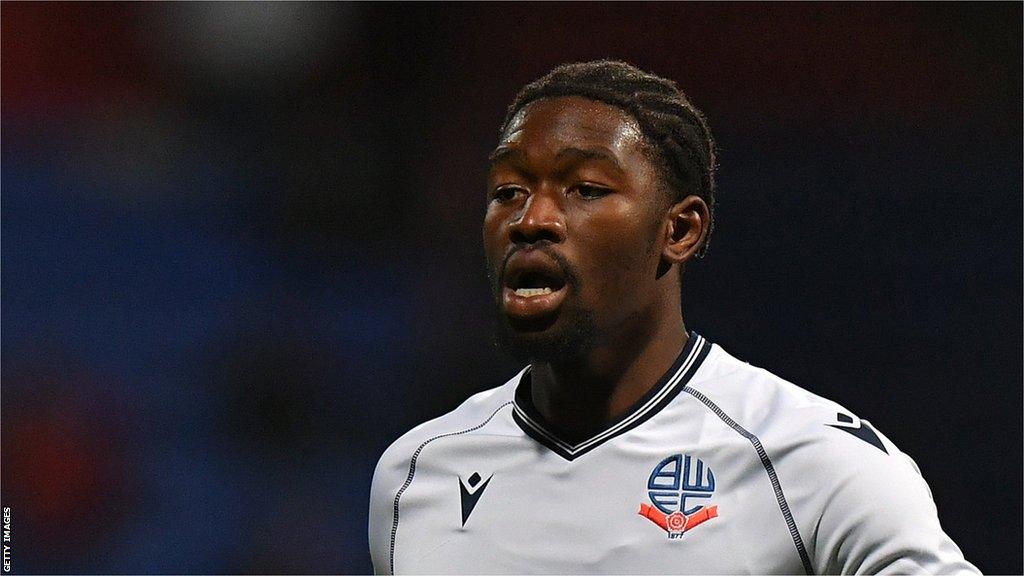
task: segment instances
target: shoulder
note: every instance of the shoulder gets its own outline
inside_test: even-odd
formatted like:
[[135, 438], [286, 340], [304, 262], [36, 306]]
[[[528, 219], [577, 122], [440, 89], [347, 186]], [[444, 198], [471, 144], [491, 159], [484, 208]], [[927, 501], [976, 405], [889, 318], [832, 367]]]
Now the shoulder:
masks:
[[504, 385], [473, 395], [455, 409], [448, 413], [419, 425], [404, 434], [389, 446], [380, 458], [376, 466], [371, 486], [369, 517], [369, 536], [371, 556], [376, 572], [387, 574], [390, 570], [390, 559], [389, 545], [398, 495], [411, 480], [417, 457], [426, 445], [435, 440], [451, 436], [475, 433], [489, 428], [491, 424], [504, 425], [498, 414], [511, 404], [515, 386], [521, 376], [521, 372]]
[[443, 415], [418, 425], [404, 434], [391, 444], [378, 461], [375, 473], [375, 484], [378, 476], [387, 476], [399, 471], [403, 477], [407, 471], [411, 458], [423, 445], [436, 439], [453, 435], [470, 434], [479, 430], [491, 423], [502, 409], [511, 403], [514, 393], [514, 388], [520, 377], [521, 372], [503, 385], [475, 394], [467, 399], [455, 409]]
[[752, 366], [733, 357], [718, 348], [721, 357], [717, 364], [720, 373], [702, 381], [696, 386], [702, 391], [752, 437], [762, 443], [780, 475], [793, 478], [790, 484], [799, 484], [801, 479], [814, 484], [819, 492], [828, 486], [847, 483], [851, 477], [858, 477], [860, 486], [876, 472], [891, 489], [895, 480], [928, 491], [914, 462], [887, 437], [869, 422], [841, 404], [811, 392], [764, 369]]
[[424, 446], [438, 439], [456, 435], [469, 434], [490, 430], [492, 424], [501, 426], [505, 425], [499, 414], [511, 404], [515, 386], [522, 372], [501, 386], [478, 393], [469, 398], [453, 410], [443, 415], [418, 425], [401, 436], [388, 447], [380, 458], [375, 469], [373, 483], [373, 494], [391, 492], [392, 497], [407, 475], [413, 459]]
[[852, 474], [862, 475], [872, 469], [885, 470], [889, 480], [896, 478], [924, 486], [916, 465], [896, 445], [869, 422], [837, 402], [824, 398], [767, 371], [736, 359], [716, 345], [709, 356], [709, 367], [690, 383], [694, 395], [719, 415], [724, 422], [742, 435], [761, 444], [780, 472], [803, 478], [814, 478], [819, 484], [831, 480], [839, 483]]
[[715, 345], [707, 368], [690, 384], [705, 404], [719, 408], [720, 418], [762, 451], [779, 483], [778, 498], [788, 504], [804, 538], [816, 571], [845, 573], [907, 571], [946, 572], [975, 571], [941, 528], [931, 493], [915, 462], [873, 425], [840, 404], [810, 392], [767, 371], [742, 362]]
[[[883, 455], [900, 453], [895, 445], [870, 424], [842, 405], [811, 392], [764, 369], [753, 366], [734, 357], [715, 344], [701, 372], [690, 382], [691, 393], [726, 420], [732, 420], [731, 426], [767, 442], [777, 445], [789, 444], [814, 445], [831, 455], [839, 455], [853, 451], [858, 457], [875, 453]], [[825, 454], [816, 454], [816, 460]]]

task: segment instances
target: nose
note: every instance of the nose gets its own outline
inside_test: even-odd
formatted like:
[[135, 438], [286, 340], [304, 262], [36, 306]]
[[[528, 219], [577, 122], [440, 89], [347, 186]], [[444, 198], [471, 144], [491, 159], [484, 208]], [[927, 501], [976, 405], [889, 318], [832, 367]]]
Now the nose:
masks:
[[556, 198], [544, 193], [534, 193], [528, 197], [519, 218], [511, 223], [509, 227], [510, 239], [515, 243], [534, 243], [545, 240], [555, 243], [562, 242], [565, 238], [565, 225], [564, 216]]

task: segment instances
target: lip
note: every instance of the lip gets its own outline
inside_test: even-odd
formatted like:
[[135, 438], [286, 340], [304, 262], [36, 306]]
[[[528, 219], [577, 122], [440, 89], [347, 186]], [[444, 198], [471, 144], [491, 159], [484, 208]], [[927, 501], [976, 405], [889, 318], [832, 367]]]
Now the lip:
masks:
[[[539, 319], [556, 313], [566, 298], [568, 287], [563, 269], [555, 259], [539, 250], [527, 248], [515, 252], [507, 259], [503, 275], [504, 283], [502, 290], [503, 309], [510, 319], [524, 321]], [[553, 280], [552, 293], [532, 297], [520, 296], [514, 292], [519, 280], [528, 274], [540, 274]]]
[[537, 296], [527, 297], [517, 295], [511, 287], [505, 286], [503, 290], [503, 307], [506, 314], [512, 319], [525, 320], [532, 320], [553, 314], [559, 309], [565, 298], [568, 289], [564, 286], [547, 294]]

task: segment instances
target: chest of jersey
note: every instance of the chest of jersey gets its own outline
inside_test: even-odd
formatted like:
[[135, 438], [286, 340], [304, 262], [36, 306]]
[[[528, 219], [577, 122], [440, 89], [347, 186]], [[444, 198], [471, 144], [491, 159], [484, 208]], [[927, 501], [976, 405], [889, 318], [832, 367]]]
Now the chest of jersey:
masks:
[[[573, 460], [565, 459], [523, 435], [466, 435], [431, 444], [419, 457], [412, 481], [401, 496], [394, 537], [395, 573], [798, 573], [803, 570], [778, 507], [770, 481], [749, 442], [701, 423], [701, 414], [683, 415], [671, 410]], [[691, 416], [690, 426], [673, 425], [682, 416]]]

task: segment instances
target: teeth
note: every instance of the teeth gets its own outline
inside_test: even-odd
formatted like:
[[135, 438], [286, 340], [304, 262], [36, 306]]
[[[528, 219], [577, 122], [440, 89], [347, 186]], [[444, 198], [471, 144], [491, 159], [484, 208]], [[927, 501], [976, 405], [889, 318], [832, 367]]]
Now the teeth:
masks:
[[548, 286], [543, 288], [520, 288], [515, 290], [515, 295], [523, 297], [528, 297], [526, 298], [542, 295], [550, 294], [553, 291]]

